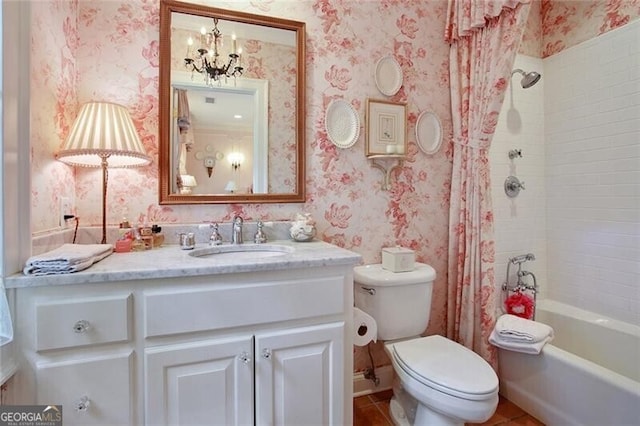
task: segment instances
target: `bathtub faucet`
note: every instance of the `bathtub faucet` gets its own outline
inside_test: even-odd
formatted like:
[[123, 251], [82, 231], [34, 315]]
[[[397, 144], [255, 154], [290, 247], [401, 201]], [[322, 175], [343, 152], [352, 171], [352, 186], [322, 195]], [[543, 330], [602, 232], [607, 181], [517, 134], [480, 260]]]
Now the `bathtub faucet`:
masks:
[[[517, 288], [525, 289], [527, 290], [531, 290], [535, 292], [537, 292], [537, 283], [535, 275], [531, 272], [522, 270], [519, 270], [517, 274], [518, 278], [517, 283]], [[531, 276], [533, 281], [533, 286], [527, 285], [523, 280], [523, 278], [527, 276]]]

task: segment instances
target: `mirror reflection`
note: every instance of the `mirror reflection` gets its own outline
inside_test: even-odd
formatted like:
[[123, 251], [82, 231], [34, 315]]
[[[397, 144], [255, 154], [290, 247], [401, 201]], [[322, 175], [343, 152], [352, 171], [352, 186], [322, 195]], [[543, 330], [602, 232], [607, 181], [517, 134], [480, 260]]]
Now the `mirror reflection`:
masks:
[[160, 169], [161, 189], [160, 200], [161, 204], [244, 202], [304, 202], [304, 114], [303, 110], [304, 56], [304, 24], [164, 0], [161, 7], [160, 85], [161, 120], [160, 127]]
[[[178, 112], [173, 120], [171, 133], [173, 161], [176, 179], [172, 179], [174, 193], [186, 195], [228, 193], [264, 194], [274, 191], [278, 182], [268, 183], [268, 122], [267, 117], [268, 81], [245, 79], [234, 87], [223, 86], [207, 87], [192, 82], [180, 83], [175, 78], [172, 87], [172, 110]], [[282, 192], [294, 191], [285, 187]]]

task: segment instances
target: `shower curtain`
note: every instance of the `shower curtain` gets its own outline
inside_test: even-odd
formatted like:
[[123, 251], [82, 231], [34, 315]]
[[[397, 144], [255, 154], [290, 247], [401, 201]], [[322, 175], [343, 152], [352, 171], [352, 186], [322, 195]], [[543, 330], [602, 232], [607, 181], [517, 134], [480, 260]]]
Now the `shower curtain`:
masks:
[[487, 341], [496, 320], [496, 295], [495, 290], [493, 225], [488, 152], [525, 24], [530, 6], [528, 0], [449, 0], [445, 38], [450, 44], [450, 83], [454, 141], [450, 207], [447, 315], [447, 336], [473, 350], [497, 369], [497, 352]]
[[178, 175], [179, 187], [181, 184], [181, 176], [188, 175], [186, 168], [186, 162], [187, 152], [193, 143], [193, 138], [190, 130], [191, 124], [191, 119], [187, 91], [183, 89], [175, 89], [177, 96], [177, 127], [179, 130], [179, 135], [175, 140], [178, 144], [176, 151], [178, 154]]

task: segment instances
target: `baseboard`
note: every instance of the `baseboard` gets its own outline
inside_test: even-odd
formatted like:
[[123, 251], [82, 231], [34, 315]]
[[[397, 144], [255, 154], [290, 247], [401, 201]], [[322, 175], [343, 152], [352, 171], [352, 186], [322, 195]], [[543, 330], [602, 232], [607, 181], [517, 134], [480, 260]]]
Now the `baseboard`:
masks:
[[375, 368], [375, 373], [379, 380], [378, 386], [375, 385], [373, 381], [365, 378], [363, 372], [355, 373], [354, 372], [353, 385], [354, 392], [353, 393], [354, 397], [366, 395], [378, 392], [392, 388], [392, 384], [394, 375], [393, 367], [390, 365]]

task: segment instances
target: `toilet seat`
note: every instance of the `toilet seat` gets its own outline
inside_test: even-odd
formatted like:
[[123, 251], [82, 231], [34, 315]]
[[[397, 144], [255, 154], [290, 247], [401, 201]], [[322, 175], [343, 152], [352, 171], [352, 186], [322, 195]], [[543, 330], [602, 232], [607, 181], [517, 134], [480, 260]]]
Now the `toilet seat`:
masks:
[[394, 343], [392, 345], [392, 354], [402, 369], [409, 375], [417, 381], [436, 390], [455, 397], [479, 401], [493, 398], [498, 392], [498, 379], [496, 374], [489, 364], [478, 355], [465, 347], [441, 336], [435, 335]]

